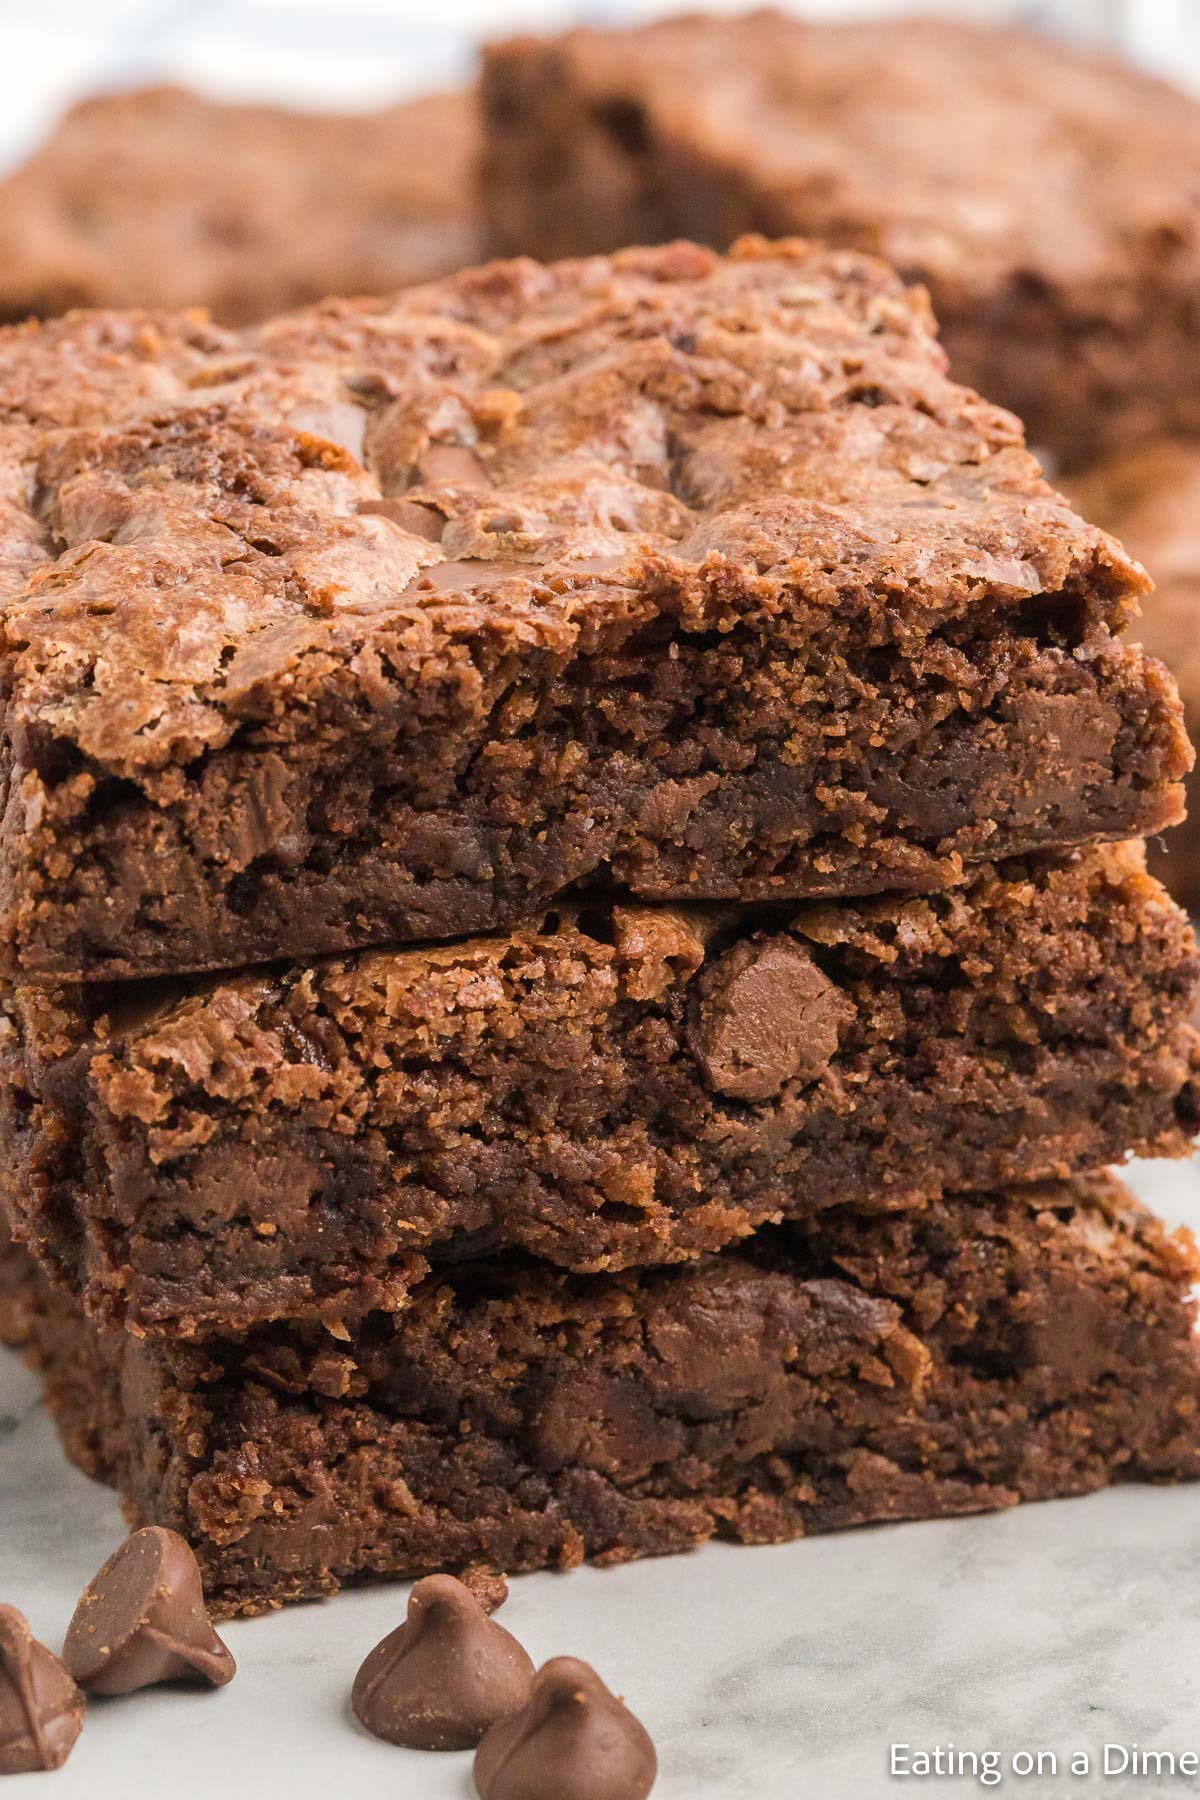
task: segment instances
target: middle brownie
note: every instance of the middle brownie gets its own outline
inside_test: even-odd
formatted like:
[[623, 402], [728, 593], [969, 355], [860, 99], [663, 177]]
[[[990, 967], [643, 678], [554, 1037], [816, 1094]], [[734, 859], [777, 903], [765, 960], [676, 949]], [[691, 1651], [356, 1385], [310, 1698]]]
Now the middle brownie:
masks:
[[180, 984], [7, 991], [0, 1054], [0, 1124], [9, 1148], [0, 1194], [36, 1255], [97, 1314], [174, 1332], [316, 1315], [331, 1324], [401, 1303], [428, 1263], [516, 1246], [580, 1272], [668, 1262], [720, 1247], [770, 1221], [839, 1203], [879, 1210], [1100, 1165], [1130, 1152], [1182, 1153], [1200, 1124], [1200, 1041], [1190, 1023], [1200, 967], [1187, 921], [1144, 870], [1140, 848], [1126, 846], [979, 868], [969, 882], [935, 895], [760, 909], [661, 909], [613, 902], [551, 913], [516, 933], [431, 948], [378, 952]]

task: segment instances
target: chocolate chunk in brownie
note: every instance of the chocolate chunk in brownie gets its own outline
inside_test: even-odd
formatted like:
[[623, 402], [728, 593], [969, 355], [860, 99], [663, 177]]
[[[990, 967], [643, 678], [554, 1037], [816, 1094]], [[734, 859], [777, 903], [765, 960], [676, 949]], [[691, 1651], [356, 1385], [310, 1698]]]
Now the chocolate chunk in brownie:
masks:
[[1076, 462], [1150, 432], [1200, 428], [1200, 333], [1191, 297], [1200, 278], [1200, 107], [1188, 97], [1132, 69], [1029, 34], [932, 20], [808, 23], [762, 11], [736, 18], [687, 16], [626, 31], [578, 30], [551, 42], [529, 38], [494, 48], [485, 66], [485, 194], [493, 240], [503, 251], [557, 257], [688, 235], [724, 249], [742, 232], [797, 233], [884, 256], [930, 288], [956, 374], [1022, 415], [1033, 440]]
[[473, 188], [478, 135], [472, 94], [431, 95], [374, 113], [339, 116], [216, 101], [172, 86], [99, 95], [76, 105], [26, 164], [0, 183], [0, 320], [15, 321], [80, 307], [203, 306], [225, 323], [246, 323], [334, 293], [378, 293], [445, 274], [478, 259], [480, 239]]
[[668, 1262], [719, 1248], [777, 1217], [843, 1203], [896, 1208], [1144, 1153], [1184, 1154], [1200, 1123], [1200, 1041], [1191, 1023], [1200, 964], [1188, 922], [1145, 872], [1135, 847], [978, 869], [971, 881], [939, 894], [765, 909], [644, 907], [620, 903], [566, 909], [511, 934], [440, 947], [384, 951], [186, 983], [10, 991], [0, 1014], [0, 1124], [7, 1146], [0, 1191], [43, 1264], [99, 1314], [170, 1334], [291, 1315], [340, 1321], [403, 1301], [427, 1267], [506, 1245], [584, 1272]]
[[955, 880], [966, 862], [1154, 831], [1176, 820], [1191, 754], [1170, 680], [1118, 635], [1145, 578], [1112, 540], [1083, 522], [1043, 483], [1013, 418], [947, 381], [925, 302], [877, 262], [802, 244], [745, 243], [728, 260], [686, 245], [561, 266], [497, 265], [381, 303], [338, 303], [233, 334], [182, 316], [101, 313], [8, 333], [0, 360], [0, 564], [6, 568], [0, 720], [0, 966], [29, 978], [161, 974], [483, 931], [529, 916], [572, 885], [608, 877], [646, 898], [756, 900], [936, 887]]
[[[1105, 527], [1120, 534], [1151, 574], [1156, 589], [1142, 602], [1144, 616], [1133, 629], [1150, 651], [1164, 662], [1178, 683], [1190, 735], [1200, 738], [1200, 445], [1164, 440], [1113, 457], [1080, 474], [1071, 483], [1072, 497]], [[1151, 844], [1151, 866], [1181, 903], [1200, 913], [1200, 782], [1193, 776], [1187, 784], [1188, 819], [1164, 841]]]
[[1199, 1376], [1190, 1286], [1200, 1269], [1190, 1238], [1170, 1236], [1110, 1180], [1097, 1179], [870, 1217], [846, 1208], [758, 1234], [745, 1246], [682, 1268], [586, 1278], [506, 1259], [437, 1273], [400, 1315], [373, 1314], [337, 1340], [318, 1326], [274, 1326], [192, 1345], [97, 1330], [23, 1264], [27, 1313], [46, 1372], [47, 1394], [73, 1458], [118, 1485], [134, 1518], [181, 1530], [194, 1544], [214, 1610], [252, 1612], [365, 1577], [408, 1576], [494, 1558], [511, 1570], [683, 1550], [717, 1534], [757, 1544], [869, 1521], [939, 1516], [1094, 1490], [1116, 1480], [1188, 1478], [1200, 1473]]

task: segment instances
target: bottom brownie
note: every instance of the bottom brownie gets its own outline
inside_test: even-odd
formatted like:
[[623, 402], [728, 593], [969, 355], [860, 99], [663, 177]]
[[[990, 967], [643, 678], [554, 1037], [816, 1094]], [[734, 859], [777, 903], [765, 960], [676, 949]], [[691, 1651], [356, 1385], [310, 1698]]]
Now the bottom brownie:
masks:
[[1121, 1478], [1177, 1479], [1200, 1473], [1200, 1375], [1189, 1286], [1200, 1265], [1187, 1235], [1170, 1235], [1113, 1180], [1101, 1178], [871, 1218], [837, 1209], [807, 1225], [770, 1228], [746, 1245], [683, 1268], [588, 1278], [511, 1260], [455, 1270], [422, 1286], [404, 1315], [373, 1314], [342, 1340], [315, 1326], [265, 1326], [244, 1337], [171, 1344], [89, 1325], [11, 1249], [0, 1295], [2, 1329], [28, 1343], [45, 1370], [47, 1396], [73, 1458], [120, 1487], [133, 1520], [177, 1527], [193, 1542], [217, 1610], [254, 1612], [286, 1600], [330, 1593], [345, 1581], [483, 1563], [510, 1571], [592, 1558], [609, 1562], [690, 1547], [716, 1534], [762, 1543], [865, 1522], [955, 1514], [1094, 1489]]

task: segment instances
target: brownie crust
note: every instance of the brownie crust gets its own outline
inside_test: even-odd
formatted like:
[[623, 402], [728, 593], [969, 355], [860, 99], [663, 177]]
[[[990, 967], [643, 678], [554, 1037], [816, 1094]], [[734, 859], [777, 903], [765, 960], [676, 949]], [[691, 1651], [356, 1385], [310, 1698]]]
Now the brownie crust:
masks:
[[1199, 1378], [1189, 1285], [1200, 1270], [1190, 1238], [1170, 1236], [1111, 1181], [1097, 1180], [870, 1218], [841, 1209], [680, 1270], [589, 1278], [504, 1262], [438, 1273], [399, 1318], [373, 1314], [339, 1341], [317, 1327], [279, 1327], [191, 1346], [95, 1330], [24, 1266], [23, 1330], [46, 1369], [47, 1395], [71, 1456], [124, 1494], [131, 1520], [177, 1528], [192, 1541], [216, 1612], [252, 1612], [368, 1578], [403, 1577], [476, 1564], [512, 1571], [591, 1558], [610, 1563], [691, 1547], [716, 1534], [758, 1544], [874, 1521], [943, 1516], [1093, 1490], [1116, 1480], [1192, 1478], [1200, 1471]]
[[882, 255], [931, 291], [955, 374], [1024, 417], [1031, 439], [1074, 464], [1143, 436], [1200, 429], [1200, 363], [1193, 295], [1200, 273], [1200, 109], [1192, 99], [1125, 66], [1028, 34], [931, 19], [809, 24], [766, 11], [728, 19], [689, 15], [622, 32], [581, 29], [555, 40], [523, 39], [493, 48], [485, 62], [485, 197], [493, 244], [502, 251], [561, 257], [686, 235], [724, 249], [742, 232], [797, 233]]
[[8, 334], [0, 383], [0, 561], [12, 568], [0, 645], [0, 968], [32, 978], [122, 977], [250, 964], [383, 942], [464, 936], [525, 918], [574, 884], [607, 876], [645, 898], [754, 900], [928, 888], [956, 880], [965, 862], [1159, 830], [1177, 819], [1190, 754], [1174, 689], [1160, 666], [1119, 640], [1145, 575], [1045, 486], [1012, 418], [947, 381], [924, 301], [875, 261], [805, 245], [756, 242], [724, 260], [689, 245], [558, 266], [497, 265], [382, 303], [339, 303], [232, 335], [183, 316], [86, 315]]
[[[1165, 439], [1114, 456], [1073, 478], [1071, 499], [1101, 525], [1119, 535], [1148, 569], [1156, 587], [1143, 603], [1144, 616], [1135, 630], [1150, 652], [1169, 668], [1179, 687], [1190, 737], [1200, 739], [1200, 445]], [[1177, 899], [1194, 913], [1200, 913], [1200, 784], [1192, 774], [1187, 783], [1187, 820], [1163, 841], [1150, 844], [1151, 867]]]
[[474, 190], [478, 140], [475, 98], [470, 93], [430, 95], [373, 113], [343, 116], [219, 102], [177, 87], [159, 86], [91, 97], [74, 107], [28, 163], [0, 183], [0, 321], [13, 322], [85, 308], [203, 306], [224, 324], [246, 324], [337, 293], [376, 294], [437, 277], [479, 260], [482, 252]]
[[400, 1307], [428, 1265], [515, 1247], [581, 1272], [672, 1262], [722, 1247], [773, 1219], [839, 1204], [898, 1208], [1117, 1161], [1127, 1153], [1185, 1155], [1200, 1124], [1200, 1037], [1192, 1026], [1200, 964], [1189, 923], [1145, 872], [1139, 846], [977, 870], [973, 881], [938, 895], [775, 909], [663, 908], [594, 902], [506, 935], [437, 948], [386, 951], [175, 986], [10, 991], [0, 1013], [0, 1126], [7, 1148], [0, 1192], [38, 1259], [97, 1316], [171, 1334], [311, 1315], [335, 1326], [377, 1307]]

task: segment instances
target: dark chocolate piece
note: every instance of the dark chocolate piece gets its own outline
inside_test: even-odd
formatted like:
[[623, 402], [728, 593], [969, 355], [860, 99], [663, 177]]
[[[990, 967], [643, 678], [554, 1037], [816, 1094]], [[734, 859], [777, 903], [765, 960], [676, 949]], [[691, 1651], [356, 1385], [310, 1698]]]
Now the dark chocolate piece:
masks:
[[352, 1706], [361, 1724], [376, 1737], [413, 1749], [444, 1751], [474, 1748], [488, 1728], [525, 1704], [535, 1667], [517, 1639], [492, 1621], [463, 1583], [448, 1575], [432, 1575], [418, 1582], [410, 1595], [406, 1621], [377, 1645], [363, 1662], [353, 1685]]
[[474, 1761], [474, 1778], [481, 1800], [646, 1800], [657, 1775], [657, 1759], [652, 1741], [643, 1726], [585, 1662], [566, 1656], [552, 1659], [539, 1670], [524, 1708], [493, 1726], [480, 1745]]
[[188, 1681], [223, 1686], [237, 1673], [234, 1659], [209, 1622], [196, 1557], [187, 1542], [175, 1531], [149, 1525], [133, 1533], [110, 1557], [83, 1594], [68, 1630], [63, 1653], [65, 1664], [83, 1689], [93, 1694], [119, 1695], [162, 1682]]
[[83, 1726], [83, 1696], [63, 1663], [31, 1635], [26, 1617], [12, 1606], [0, 1604], [0, 1774], [17, 1774], [59, 1768], [66, 1760]]

